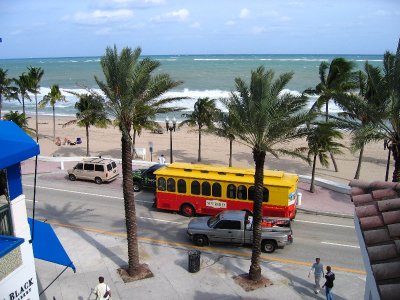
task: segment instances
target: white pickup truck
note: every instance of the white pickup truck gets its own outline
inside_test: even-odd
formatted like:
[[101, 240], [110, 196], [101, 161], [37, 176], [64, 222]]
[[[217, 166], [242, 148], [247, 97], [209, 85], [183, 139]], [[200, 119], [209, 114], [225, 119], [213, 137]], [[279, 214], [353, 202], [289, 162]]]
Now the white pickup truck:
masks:
[[[252, 244], [253, 240], [252, 215], [247, 211], [226, 210], [213, 217], [200, 217], [192, 219], [187, 228], [187, 234], [192, 241], [198, 246], [205, 246], [212, 242], [239, 244]], [[269, 253], [273, 253], [277, 247], [281, 248], [293, 242], [291, 223], [290, 219], [284, 218], [263, 218], [262, 229], [262, 251]]]

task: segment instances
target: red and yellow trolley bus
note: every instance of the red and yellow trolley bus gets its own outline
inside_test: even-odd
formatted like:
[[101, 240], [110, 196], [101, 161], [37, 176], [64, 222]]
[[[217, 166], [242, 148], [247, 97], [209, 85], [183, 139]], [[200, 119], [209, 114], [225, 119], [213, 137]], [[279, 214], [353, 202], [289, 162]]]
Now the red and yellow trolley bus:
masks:
[[[154, 172], [156, 176], [156, 207], [165, 210], [179, 211], [185, 216], [193, 216], [197, 214], [214, 215], [224, 210], [246, 210], [253, 211], [254, 188], [254, 169], [183, 163], [174, 163], [161, 168]], [[278, 171], [264, 170], [263, 216], [295, 218], [296, 202], [298, 175]]]

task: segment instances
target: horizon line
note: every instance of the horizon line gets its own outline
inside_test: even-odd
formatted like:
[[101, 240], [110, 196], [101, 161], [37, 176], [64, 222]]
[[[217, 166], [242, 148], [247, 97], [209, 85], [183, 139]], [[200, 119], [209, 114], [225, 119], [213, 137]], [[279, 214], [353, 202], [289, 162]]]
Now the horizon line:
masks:
[[[337, 53], [339, 54], [329, 53], [318, 54], [312, 53], [296, 53], [292, 54], [288, 53], [279, 53], [281, 54], [273, 53], [243, 53], [239, 54], [229, 53], [223, 54], [142, 54], [141, 57], [154, 56], [223, 56], [232, 55], [236, 56], [245, 55], [247, 56], [252, 55], [258, 55], [256, 56], [262, 55], [283, 56], [287, 56], [289, 55], [294, 56], [301, 55], [330, 56], [355, 56], [359, 55], [364, 56], [383, 56], [383, 54], [365, 54], [355, 53], [351, 54]], [[72, 58], [80, 58], [101, 57], [105, 55], [103, 54], [101, 55], [77, 56], [59, 56], [37, 57], [18, 57], [0, 58], [0, 60], [34, 59], [49, 59]]]

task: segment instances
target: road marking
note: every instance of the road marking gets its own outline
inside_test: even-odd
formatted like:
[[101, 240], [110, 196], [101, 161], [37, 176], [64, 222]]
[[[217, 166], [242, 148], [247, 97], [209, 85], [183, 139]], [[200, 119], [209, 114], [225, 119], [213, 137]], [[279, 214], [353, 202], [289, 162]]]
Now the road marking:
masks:
[[[84, 195], [94, 196], [107, 198], [123, 200], [124, 198], [122, 197], [112, 196], [97, 194], [83, 192], [67, 190], [54, 188], [39, 186], [36, 187], [44, 189], [57, 191], [66, 192]], [[153, 201], [137, 200], [136, 200], [134, 201], [136, 202], [151, 203], [152, 205]], [[30, 185], [24, 184], [24, 186], [33, 187], [33, 185]]]
[[361, 248], [359, 246], [351, 245], [337, 243], [325, 242], [320, 242], [323, 244], [338, 246], [346, 247], [355, 248], [359, 248], [357, 249]]
[[[139, 241], [171, 246], [180, 247], [187, 249], [194, 249], [211, 252], [212, 253], [219, 253], [246, 258], [251, 258], [251, 252], [244, 253], [239, 251], [220, 249], [208, 247], [197, 247], [192, 244], [186, 243], [181, 243], [170, 241], [160, 240], [152, 238], [144, 237], [138, 237]], [[47, 220], [47, 223], [57, 226], [79, 230], [86, 231], [115, 236], [126, 238], [126, 233], [110, 232], [104, 230], [100, 230], [95, 228], [85, 227], [69, 224], [64, 224]], [[297, 261], [288, 259], [284, 259], [265, 255], [261, 255], [262, 260], [276, 261], [281, 263], [285, 263], [304, 266], [309, 267], [311, 263], [307, 262]], [[335, 266], [331, 266], [334, 270], [339, 271], [358, 274], [365, 275], [365, 271], [356, 269], [344, 268]]]
[[137, 216], [139, 217], [137, 218], [151, 220], [159, 222], [170, 223], [181, 225], [182, 225], [186, 223], [172, 221], [159, 219], [144, 217]]
[[349, 225], [345, 225], [329, 223], [324, 223], [312, 221], [302, 220], [296, 219], [295, 218], [294, 223], [298, 222], [303, 223], [307, 223], [323, 225], [329, 226], [333, 226], [347, 228], [353, 228], [354, 230], [354, 226]]

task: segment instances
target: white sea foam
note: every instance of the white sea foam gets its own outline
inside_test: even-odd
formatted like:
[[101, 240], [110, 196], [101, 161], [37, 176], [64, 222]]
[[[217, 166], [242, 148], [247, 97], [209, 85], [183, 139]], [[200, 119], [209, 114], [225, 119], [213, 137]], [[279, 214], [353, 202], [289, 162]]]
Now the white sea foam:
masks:
[[[186, 88], [182, 90], [170, 91], [164, 94], [161, 98], [168, 98], [185, 97], [187, 98], [167, 104], [166, 107], [180, 107], [187, 111], [193, 111], [195, 102], [200, 98], [205, 98], [216, 99], [216, 107], [226, 112], [226, 109], [223, 105], [220, 100], [228, 98], [232, 95], [232, 91], [220, 90], [190, 90]], [[61, 89], [62, 94], [66, 97], [66, 102], [57, 102], [55, 106], [56, 108], [56, 114], [62, 116], [74, 116], [76, 112], [74, 106], [78, 99], [78, 97], [68, 92], [69, 91], [80, 94], [84, 94], [88, 92], [84, 89]], [[28, 113], [33, 113], [35, 106], [34, 95], [31, 95], [32, 102], [28, 100], [24, 102]], [[4, 103], [6, 108], [9, 104], [12, 110], [21, 110], [19, 102], [16, 100], [12, 100]], [[50, 88], [46, 87], [41, 87], [40, 92], [37, 96], [39, 101], [42, 100], [43, 96], [50, 92]], [[330, 112], [336, 113], [342, 111], [342, 110], [331, 101], [329, 107]], [[312, 106], [319, 96], [316, 95], [309, 95], [308, 109]], [[300, 91], [285, 89], [280, 94], [289, 93], [296, 96], [301, 96]], [[52, 113], [50, 107], [39, 110], [40, 114], [47, 115], [51, 115]], [[99, 89], [92, 89], [101, 95], [103, 95], [102, 91]]]
[[244, 59], [238, 58], [195, 58], [192, 60], [197, 61], [253, 61], [258, 59], [248, 59], [242, 58]]
[[353, 61], [362, 62], [367, 62], [365, 61], [372, 62], [383, 62], [383, 59], [370, 59], [372, 60], [366, 59], [358, 59], [360, 60], [355, 60]]
[[314, 59], [301, 58], [293, 59], [279, 58], [281, 59], [275, 58], [261, 58], [257, 60], [264, 61], [309, 61], [311, 62], [315, 61], [320, 62], [324, 61], [328, 61], [330, 60], [326, 58]]

